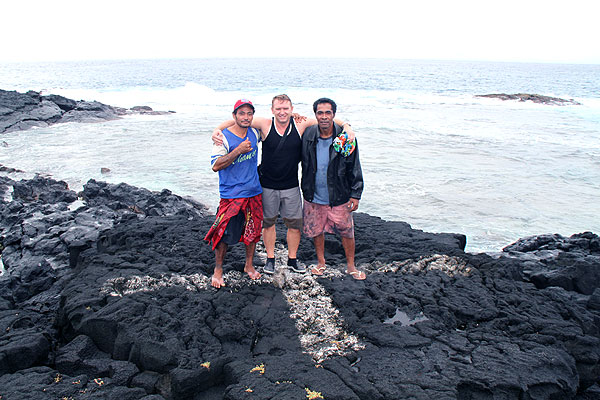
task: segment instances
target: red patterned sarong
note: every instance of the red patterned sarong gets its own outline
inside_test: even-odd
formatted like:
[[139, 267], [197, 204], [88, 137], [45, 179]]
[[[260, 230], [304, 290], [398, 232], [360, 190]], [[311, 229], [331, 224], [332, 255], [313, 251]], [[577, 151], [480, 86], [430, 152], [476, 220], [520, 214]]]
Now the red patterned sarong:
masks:
[[253, 242], [259, 242], [261, 235], [263, 218], [262, 197], [262, 193], [256, 196], [248, 198], [228, 199], [221, 199], [219, 205], [217, 216], [215, 221], [203, 240], [208, 241], [212, 241], [212, 249], [214, 250], [221, 239], [228, 224], [230, 219], [242, 211], [245, 213], [244, 231], [240, 239], [240, 241], [247, 245]]

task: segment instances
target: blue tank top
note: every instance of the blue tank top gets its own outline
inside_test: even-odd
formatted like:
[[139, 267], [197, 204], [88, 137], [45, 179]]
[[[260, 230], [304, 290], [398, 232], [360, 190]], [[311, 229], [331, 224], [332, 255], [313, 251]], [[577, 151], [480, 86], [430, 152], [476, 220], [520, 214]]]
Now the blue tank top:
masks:
[[227, 129], [222, 131], [225, 139], [223, 144], [229, 153], [248, 138], [251, 142], [252, 148], [250, 152], [239, 155], [237, 159], [228, 167], [219, 171], [219, 185], [220, 197], [228, 199], [239, 198], [247, 198], [255, 196], [262, 193], [262, 187], [261, 187], [257, 170], [258, 156], [258, 145], [259, 139], [258, 132], [252, 128], [248, 128], [246, 137], [242, 138], [239, 137]]

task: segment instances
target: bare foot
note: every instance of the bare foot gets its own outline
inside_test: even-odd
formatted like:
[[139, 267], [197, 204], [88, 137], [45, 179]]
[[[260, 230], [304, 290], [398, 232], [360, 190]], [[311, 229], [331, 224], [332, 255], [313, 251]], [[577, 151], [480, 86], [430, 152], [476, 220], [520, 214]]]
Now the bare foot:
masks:
[[223, 272], [222, 268], [215, 268], [214, 273], [211, 279], [211, 285], [217, 289], [225, 286], [225, 284], [223, 276]]
[[312, 268], [310, 272], [314, 275], [323, 275], [323, 274], [326, 269], [326, 265], [317, 265], [317, 266]]
[[249, 266], [251, 267], [246, 267], [244, 268], [244, 272], [246, 272], [250, 278], [250, 279], [255, 280], [260, 278], [261, 276], [261, 275], [258, 271], [257, 272], [253, 266]]

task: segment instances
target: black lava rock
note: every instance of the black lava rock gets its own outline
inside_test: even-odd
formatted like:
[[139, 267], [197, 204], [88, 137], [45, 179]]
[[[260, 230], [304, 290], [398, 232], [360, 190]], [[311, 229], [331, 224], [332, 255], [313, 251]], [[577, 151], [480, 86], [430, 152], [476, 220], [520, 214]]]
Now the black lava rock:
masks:
[[29, 129], [33, 127], [45, 127], [56, 123], [71, 122], [100, 122], [118, 119], [123, 115], [134, 114], [162, 115], [173, 113], [173, 111], [154, 111], [148, 106], [137, 106], [129, 110], [104, 104], [96, 101], [77, 101], [57, 95], [42, 95], [38, 92], [32, 91], [21, 93], [14, 91], [0, 90], [0, 133]]
[[[0, 203], [0, 244], [5, 271], [0, 277], [0, 396], [4, 399], [109, 398], [132, 399], [449, 399], [596, 399], [600, 369], [600, 289], [598, 283], [598, 236], [589, 232], [571, 236], [545, 235], [520, 240], [497, 255], [464, 253], [465, 235], [447, 233], [435, 234], [413, 229], [404, 222], [387, 221], [360, 212], [355, 215], [356, 263], [367, 275], [366, 281], [356, 281], [346, 274], [341, 239], [328, 235], [325, 242], [328, 267], [321, 278], [280, 269], [277, 274], [252, 281], [243, 273], [244, 247], [231, 245], [225, 260], [225, 287], [218, 290], [209, 285], [215, 255], [203, 238], [215, 219], [203, 206], [165, 191], [153, 192], [131, 186], [89, 181], [80, 195], [84, 200], [82, 207], [70, 207], [74, 197], [63, 183], [40, 177], [18, 182], [3, 178], [0, 185], [19, 187], [16, 197]], [[307, 264], [316, 263], [312, 242], [302, 237], [298, 258]], [[277, 264], [285, 264], [285, 226], [278, 224]], [[255, 264], [263, 265], [265, 254], [259, 244]]]

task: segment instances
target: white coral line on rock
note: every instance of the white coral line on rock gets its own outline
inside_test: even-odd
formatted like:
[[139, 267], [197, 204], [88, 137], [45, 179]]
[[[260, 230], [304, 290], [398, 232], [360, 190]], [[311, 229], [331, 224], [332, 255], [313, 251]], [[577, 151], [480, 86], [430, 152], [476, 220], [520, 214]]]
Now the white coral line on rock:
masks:
[[397, 272], [414, 274], [426, 271], [439, 271], [444, 273], [449, 276], [455, 276], [460, 275], [465, 276], [469, 276], [473, 271], [466, 261], [460, 257], [435, 254], [425, 257], [421, 257], [417, 260], [411, 259], [384, 264], [376, 261], [372, 263], [374, 269], [379, 272]]
[[[286, 284], [283, 289], [283, 293], [291, 309], [291, 318], [295, 319], [295, 324], [300, 334], [300, 343], [305, 350], [313, 359], [316, 363], [320, 363], [329, 357], [336, 355], [341, 356], [353, 351], [364, 349], [365, 345], [354, 335], [345, 331], [343, 319], [338, 309], [334, 307], [332, 300], [322, 285], [313, 276], [297, 276], [287, 271], [282, 271], [286, 276]], [[339, 271], [335, 271], [340, 275]]]
[[[269, 282], [280, 288], [291, 310], [290, 317], [294, 319], [299, 333], [299, 340], [304, 350], [317, 364], [329, 357], [346, 355], [351, 351], [357, 351], [365, 348], [364, 344], [354, 335], [347, 332], [344, 328], [344, 322], [332, 300], [322, 285], [310, 274], [305, 275], [292, 273], [280, 267], [278, 272], [273, 277], [264, 275], [258, 280], [250, 280], [238, 271], [227, 272], [224, 277], [228, 288], [238, 288], [245, 285], [251, 285]], [[210, 277], [198, 273], [189, 275], [171, 274], [158, 277], [142, 276], [132, 276], [109, 279], [101, 289], [101, 293], [113, 296], [130, 295], [137, 292], [149, 292], [177, 285], [191, 291], [206, 290], [210, 288]], [[371, 267], [361, 266], [362, 269], [371, 269], [371, 273], [384, 273], [389, 272], [414, 273], [422, 271], [439, 270], [451, 276], [458, 275], [469, 275], [472, 271], [465, 261], [459, 258], [442, 255], [433, 255], [415, 260], [408, 260], [386, 264], [374, 262]], [[328, 268], [321, 277], [326, 278], [341, 277], [345, 274], [334, 268]]]
[[[356, 351], [364, 348], [357, 337], [345, 331], [343, 321], [324, 288], [311, 275], [301, 276], [283, 270], [278, 273], [278, 279], [284, 273], [285, 285], [282, 289], [283, 294], [291, 310], [290, 317], [294, 319], [300, 336], [299, 340], [305, 352], [311, 356], [316, 363], [320, 363], [328, 357], [346, 354], [350, 351]], [[210, 290], [210, 277], [198, 273], [189, 275], [167, 274], [158, 277], [144, 276], [134, 276], [114, 278], [107, 280], [101, 289], [101, 293], [112, 296], [125, 296], [140, 292], [150, 292], [169, 287], [178, 286], [190, 291]], [[244, 285], [258, 284], [273, 281], [273, 277], [265, 276], [258, 280], [251, 281], [238, 271], [233, 271], [225, 274], [226, 288], [238, 288]]]

